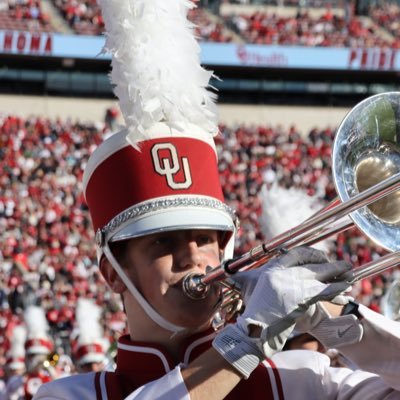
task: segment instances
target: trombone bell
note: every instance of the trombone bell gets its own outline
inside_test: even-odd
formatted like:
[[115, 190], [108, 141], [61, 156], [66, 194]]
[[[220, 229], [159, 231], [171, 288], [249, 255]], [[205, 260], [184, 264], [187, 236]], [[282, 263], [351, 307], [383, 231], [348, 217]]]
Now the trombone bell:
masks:
[[[400, 92], [387, 92], [367, 98], [355, 106], [346, 116], [340, 125], [337, 131], [332, 151], [332, 173], [338, 195], [342, 202], [346, 202], [358, 194], [386, 179], [399, 173], [400, 169]], [[351, 213], [350, 217], [358, 228], [375, 243], [390, 251], [400, 251], [400, 190], [396, 190], [383, 198]]]
[[[372, 186], [396, 174], [398, 171], [400, 163], [400, 154], [394, 145], [390, 143], [383, 143], [377, 150], [369, 151], [361, 157], [355, 168], [355, 183], [358, 191], [362, 192]], [[397, 191], [367, 206], [373, 215], [385, 223], [392, 224], [398, 224], [400, 221], [400, 191]]]

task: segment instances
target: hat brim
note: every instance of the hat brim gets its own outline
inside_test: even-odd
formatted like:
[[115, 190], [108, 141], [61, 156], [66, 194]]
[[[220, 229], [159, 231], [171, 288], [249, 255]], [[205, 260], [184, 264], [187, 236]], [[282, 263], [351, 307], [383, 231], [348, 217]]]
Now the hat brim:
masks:
[[81, 365], [92, 363], [98, 363], [105, 362], [106, 358], [107, 357], [103, 354], [99, 353], [88, 353], [88, 354], [79, 359], [78, 364]]
[[26, 354], [29, 355], [47, 355], [51, 353], [51, 351], [48, 347], [42, 346], [31, 346], [26, 350]]
[[207, 229], [234, 233], [235, 229], [235, 225], [230, 215], [223, 211], [215, 209], [194, 207], [181, 207], [175, 209], [171, 208], [144, 215], [140, 218], [132, 221], [127, 221], [119, 227], [119, 229], [113, 233], [109, 239], [112, 242], [124, 240], [131, 238], [139, 237], [156, 233], [165, 232], [188, 229]]

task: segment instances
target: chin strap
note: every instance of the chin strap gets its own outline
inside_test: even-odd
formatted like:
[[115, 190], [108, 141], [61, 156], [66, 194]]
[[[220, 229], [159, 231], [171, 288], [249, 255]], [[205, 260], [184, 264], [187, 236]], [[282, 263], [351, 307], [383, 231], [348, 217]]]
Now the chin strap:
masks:
[[144, 311], [156, 324], [165, 329], [173, 333], [173, 335], [183, 332], [186, 328], [176, 325], [170, 322], [165, 319], [155, 310], [151, 306], [141, 294], [137, 289], [121, 267], [116, 259], [113, 255], [107, 243], [105, 243], [102, 249], [105, 255], [110, 263], [131, 294], [137, 301]]

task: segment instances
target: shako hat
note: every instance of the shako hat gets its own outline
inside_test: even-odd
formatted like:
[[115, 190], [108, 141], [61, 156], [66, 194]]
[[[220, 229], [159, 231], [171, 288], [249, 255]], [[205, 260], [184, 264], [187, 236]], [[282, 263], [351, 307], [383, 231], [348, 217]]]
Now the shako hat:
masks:
[[109, 137], [92, 155], [85, 170], [84, 179], [84, 190], [96, 234], [96, 241], [99, 246], [105, 241], [117, 241], [163, 231], [182, 229], [211, 229], [228, 232], [223, 239], [224, 246], [235, 228], [236, 217], [233, 211], [223, 201], [223, 195], [219, 179], [216, 152], [212, 138], [195, 126], [187, 127], [187, 136], [159, 122], [148, 130], [149, 139], [138, 143], [139, 148], [133, 147], [127, 140], [127, 131], [123, 130]]
[[48, 333], [49, 328], [43, 308], [38, 306], [31, 305], [27, 307], [24, 313], [24, 317], [27, 328], [27, 336], [25, 344], [26, 355], [49, 355], [54, 349], [54, 345]]
[[82, 365], [90, 363], [101, 363], [106, 361], [106, 353], [109, 346], [109, 342], [104, 336], [103, 330], [100, 323], [101, 313], [101, 308], [91, 299], [80, 298], [78, 301], [76, 311], [76, 319], [77, 339], [74, 346], [74, 357], [78, 365], [82, 366]]
[[91, 156], [85, 169], [83, 182], [85, 195], [95, 230], [99, 247], [106, 241], [116, 241], [163, 231], [183, 229], [213, 229], [226, 232], [221, 244], [225, 245], [235, 229], [237, 221], [233, 210], [223, 203], [223, 196], [218, 173], [218, 161], [213, 138], [218, 132], [215, 94], [207, 89], [213, 73], [202, 69], [199, 60], [199, 46], [193, 34], [193, 24], [187, 20], [187, 11], [195, 6], [192, 1], [180, 0], [127, 0], [121, 1], [99, 0], [107, 32], [104, 51], [112, 54], [112, 70], [110, 74], [125, 123], [124, 128], [104, 141]]

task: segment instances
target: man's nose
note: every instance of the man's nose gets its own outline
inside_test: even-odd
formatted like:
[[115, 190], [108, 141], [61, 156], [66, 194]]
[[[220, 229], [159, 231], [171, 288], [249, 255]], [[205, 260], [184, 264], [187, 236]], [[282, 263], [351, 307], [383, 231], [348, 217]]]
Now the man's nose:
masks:
[[178, 258], [178, 264], [179, 268], [184, 269], [190, 269], [194, 267], [198, 267], [201, 266], [202, 260], [201, 253], [197, 243], [195, 240], [187, 240], [180, 246]]

